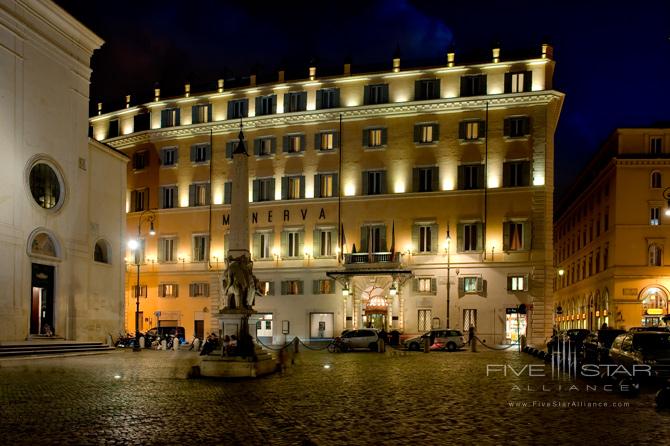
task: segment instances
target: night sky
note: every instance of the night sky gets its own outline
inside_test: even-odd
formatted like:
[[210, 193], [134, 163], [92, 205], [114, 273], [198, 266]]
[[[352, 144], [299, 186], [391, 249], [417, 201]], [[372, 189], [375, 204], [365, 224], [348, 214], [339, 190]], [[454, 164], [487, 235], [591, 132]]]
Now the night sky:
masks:
[[160, 83], [163, 97], [182, 94], [184, 81], [190, 81], [194, 92], [214, 90], [218, 78], [225, 77], [227, 85], [244, 84], [254, 66], [260, 82], [275, 80], [278, 67], [285, 67], [288, 78], [305, 78], [310, 59], [316, 59], [320, 75], [341, 73], [343, 60], [350, 56], [353, 72], [369, 69], [389, 69], [396, 46], [400, 48], [403, 67], [445, 64], [447, 50], [453, 46], [457, 60], [488, 61], [493, 42], [500, 42], [502, 59], [539, 54], [541, 44], [545, 39], [554, 45], [557, 64], [553, 87], [567, 94], [556, 137], [556, 178], [558, 190], [566, 188], [600, 144], [617, 127], [640, 127], [670, 121], [670, 1], [476, 1], [314, 1], [238, 2], [216, 1], [125, 0], [107, 1], [57, 0], [56, 2], [107, 42], [92, 58], [91, 110], [102, 100], [105, 113], [122, 107], [125, 94], [133, 94], [133, 103], [148, 101], [155, 81]]

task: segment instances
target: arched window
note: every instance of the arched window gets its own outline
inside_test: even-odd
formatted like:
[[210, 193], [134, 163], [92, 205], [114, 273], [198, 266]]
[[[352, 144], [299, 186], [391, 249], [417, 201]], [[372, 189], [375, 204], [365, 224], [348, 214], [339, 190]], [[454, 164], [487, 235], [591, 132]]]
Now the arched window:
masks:
[[42, 228], [37, 228], [30, 236], [28, 240], [28, 255], [33, 256], [46, 257], [56, 259], [60, 259], [60, 245], [53, 234]]
[[656, 171], [655, 171], [651, 173], [651, 188], [661, 188], [662, 186], [662, 177], [660, 172]]
[[662, 249], [659, 245], [653, 244], [649, 246], [649, 266], [662, 266]]
[[109, 254], [110, 251], [108, 243], [103, 239], [101, 239], [96, 242], [94, 249], [94, 261], [104, 263], [110, 263], [110, 259]]

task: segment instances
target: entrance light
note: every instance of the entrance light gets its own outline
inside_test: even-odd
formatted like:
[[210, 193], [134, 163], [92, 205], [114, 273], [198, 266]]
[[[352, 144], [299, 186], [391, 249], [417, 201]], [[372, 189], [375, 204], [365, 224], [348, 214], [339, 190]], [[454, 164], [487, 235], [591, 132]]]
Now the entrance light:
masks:
[[389, 290], [390, 297], [391, 296], [396, 296], [397, 294], [397, 289], [395, 285], [396, 284], [392, 284]]
[[348, 284], [345, 284], [342, 290], [342, 294], [343, 296], [347, 296], [349, 295], [349, 291]]

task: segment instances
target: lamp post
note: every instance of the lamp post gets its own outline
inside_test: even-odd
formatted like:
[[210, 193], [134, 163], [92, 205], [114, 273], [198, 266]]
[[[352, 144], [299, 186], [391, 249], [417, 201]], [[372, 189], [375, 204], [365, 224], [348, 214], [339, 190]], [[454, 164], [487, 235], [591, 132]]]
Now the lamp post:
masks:
[[139, 253], [140, 246], [141, 228], [143, 222], [150, 222], [150, 229], [149, 233], [151, 236], [155, 235], [154, 223], [155, 217], [155, 213], [150, 210], [146, 210], [140, 214], [138, 222], [137, 240], [130, 240], [128, 243], [129, 248], [135, 253], [135, 262], [137, 270], [137, 279], [135, 291], [136, 304], [135, 321], [135, 341], [133, 351], [140, 352], [139, 337], [139, 317], [140, 295], [140, 266], [141, 268]]
[[447, 299], [446, 320], [446, 328], [448, 329], [450, 326], [450, 247], [451, 241], [449, 223], [447, 229], [447, 235], [446, 240], [447, 246], [446, 251], [447, 249]]

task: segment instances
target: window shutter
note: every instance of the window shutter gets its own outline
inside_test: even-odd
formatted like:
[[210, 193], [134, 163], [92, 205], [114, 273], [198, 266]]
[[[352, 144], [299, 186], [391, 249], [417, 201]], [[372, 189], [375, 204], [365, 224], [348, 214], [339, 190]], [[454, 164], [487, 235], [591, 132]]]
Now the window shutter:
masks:
[[160, 188], [159, 189], [159, 198], [158, 196], [159, 202], [159, 208], [162, 209], [164, 208], [164, 197], [166, 188], [162, 187]]
[[262, 97], [261, 96], [257, 96], [255, 99], [255, 112], [257, 116], [265, 114], [261, 108], [262, 101]]
[[363, 195], [367, 195], [368, 193], [368, 172], [363, 172], [362, 175], [362, 193]]
[[189, 186], [189, 206], [195, 206], [196, 200], [196, 185], [192, 184], [190, 185]]
[[321, 175], [319, 174], [315, 174], [314, 177], [314, 197], [316, 198], [320, 198], [321, 196]]
[[421, 140], [421, 136], [422, 126], [417, 124], [415, 124], [414, 129], [414, 141], [415, 143], [419, 143]]
[[272, 114], [276, 114], [277, 112], [277, 95], [272, 95], [271, 98], [271, 104], [272, 104], [271, 108], [271, 112]]
[[316, 257], [321, 255], [321, 233], [322, 231], [316, 228], [313, 232], [313, 256]]
[[161, 297], [165, 297], [165, 289], [163, 284], [159, 284], [158, 289], [158, 296]]
[[431, 248], [429, 252], [434, 253], [438, 252], [439, 247], [438, 244], [438, 225], [433, 223], [430, 227], [431, 233]]
[[423, 97], [421, 86], [423, 81], [420, 80], [416, 80], [415, 83], [415, 90], [414, 99], [418, 101], [418, 100], [422, 100], [426, 98]]
[[317, 151], [321, 150], [321, 133], [315, 133], [314, 138], [314, 147], [316, 151]]
[[466, 139], [467, 133], [467, 123], [466, 121], [462, 121], [460, 122], [459, 123], [459, 131], [458, 135], [459, 139]]
[[294, 111], [290, 109], [290, 93], [285, 93], [284, 96], [284, 111], [285, 113]]
[[360, 247], [359, 252], [367, 252], [368, 250], [368, 242], [369, 230], [370, 230], [369, 226], [362, 226], [361, 229], [361, 243]]
[[284, 135], [283, 138], [283, 151], [284, 153], [288, 153], [289, 149], [289, 137], [288, 135]]
[[285, 258], [286, 257], [288, 257], [288, 234], [286, 231], [282, 231], [281, 238], [281, 256]]
[[420, 230], [420, 226], [415, 224], [412, 228], [412, 252], [419, 252], [419, 244]]
[[299, 282], [298, 280], [298, 293], [296, 294], [303, 295], [304, 293], [304, 281], [300, 280]]
[[431, 278], [431, 288], [430, 290], [432, 294], [436, 294], [437, 288], [437, 279], [435, 278]]
[[530, 92], [532, 89], [532, 71], [525, 71], [524, 74], [524, 80], [523, 91], [526, 92]]
[[282, 200], [284, 200], [288, 199], [288, 177], [284, 176], [281, 180], [281, 194]]
[[481, 251], [484, 249], [483, 244], [483, 235], [484, 227], [482, 223], [481, 222], [476, 224], [477, 232], [477, 251]]
[[434, 166], [430, 169], [432, 170], [431, 185], [431, 191], [438, 191], [439, 189], [439, 167], [435, 166]]
[[164, 165], [165, 163], [165, 159], [166, 149], [161, 149], [159, 153], [159, 159], [160, 165]]
[[340, 106], [340, 88], [336, 88], [331, 91], [333, 91], [333, 95], [331, 97], [333, 101], [331, 104], [331, 108], [339, 108]]
[[532, 226], [531, 221], [527, 221], [523, 223], [523, 249], [526, 250], [530, 250], [532, 247]]
[[206, 160], [209, 161], [211, 160], [211, 156], [212, 150], [211, 146], [208, 144], [207, 143], [205, 150], [205, 152]]
[[511, 89], [512, 73], [505, 73], [504, 78], [504, 92], [507, 93], [511, 93], [512, 87]]
[[483, 278], [481, 277], [477, 277], [477, 283], [476, 281], [477, 291], [478, 293], [482, 293], [484, 289]]
[[210, 183], [206, 183], [205, 186], [205, 201], [206, 199], [205, 205], [209, 205], [211, 202], [211, 185]]
[[362, 133], [362, 146], [365, 147], [369, 147], [369, 134], [370, 130], [368, 129], [364, 129]]
[[486, 135], [487, 128], [486, 127], [486, 121], [481, 120], [479, 121], [478, 122], [478, 138], [484, 138]]
[[173, 285], [174, 293], [173, 297], [178, 297], [179, 295], [179, 285], [177, 284], [175, 284]]
[[313, 280], [313, 289], [312, 291], [314, 295], [321, 294], [319, 293], [320, 289], [319, 284], [319, 280]]
[[386, 237], [387, 229], [386, 225], [384, 225], [380, 227], [380, 252], [387, 252], [387, 248]]
[[257, 259], [261, 258], [261, 252], [260, 248], [261, 238], [261, 234], [259, 233], [254, 233], [253, 236], [253, 259]]
[[261, 140], [258, 138], [254, 140], [254, 154], [255, 156], [259, 156], [260, 154]]
[[478, 189], [487, 188], [487, 185], [485, 184], [484, 165], [479, 165], [476, 167], [477, 175], [477, 187]]
[[464, 174], [465, 170], [465, 166], [458, 166], [458, 190], [462, 190], [465, 189], [465, 179]]
[[270, 201], [271, 201], [275, 200], [275, 180], [273, 177], [270, 181], [270, 198], [269, 196]]
[[252, 198], [254, 202], [258, 202], [260, 198], [259, 193], [260, 180], [254, 178], [253, 182], [253, 186]]
[[468, 85], [469, 77], [467, 76], [462, 76], [460, 80], [460, 96], [468, 96]]
[[233, 147], [234, 143], [231, 141], [230, 141], [226, 143], [226, 158], [228, 159], [232, 159], [233, 157]]
[[275, 138], [274, 136], [270, 138], [271, 152], [272, 154], [276, 154], [276, 136]]
[[198, 111], [199, 107], [197, 106], [192, 106], [192, 121], [190, 122], [194, 123], [192, 124], [199, 123], [198, 118]]
[[412, 183], [412, 190], [413, 192], [417, 192], [419, 191], [420, 179], [419, 174], [420, 176], [420, 169], [418, 168], [413, 168]]
[[458, 280], [458, 289], [459, 295], [464, 295], [465, 293], [465, 280], [463, 277], [459, 277]]
[[386, 84], [382, 86], [382, 103], [386, 103], [388, 102], [389, 94], [389, 86], [390, 85]]
[[333, 173], [335, 174], [332, 174], [333, 180], [333, 196], [335, 196], [336, 197], [340, 195], [339, 184], [339, 177], [337, 173]]
[[510, 222], [503, 222], [503, 251], [505, 252], [509, 251], [510, 247]]
[[304, 250], [304, 241], [305, 233], [303, 232], [298, 232], [298, 250], [297, 254], [299, 257], [303, 256]]
[[299, 103], [300, 111], [305, 111], [306, 109], [307, 96], [307, 92], [303, 92], [299, 93]]
[[227, 119], [233, 119], [234, 117], [234, 113], [233, 115], [234, 109], [233, 101], [228, 101], [227, 106]]
[[270, 281], [269, 284], [268, 296], [269, 295], [273, 295], [275, 294], [274, 281]]
[[511, 173], [511, 164], [509, 163], [503, 163], [503, 187], [510, 187], [511, 183], [511, 177], [510, 179]]
[[130, 209], [133, 211], [137, 211], [137, 207], [136, 202], [137, 204], [137, 191], [131, 191], [130, 198], [130, 202], [131, 204]]
[[432, 124], [433, 130], [433, 141], [439, 141], [439, 138], [440, 128], [439, 124]]
[[281, 281], [281, 295], [287, 295], [288, 293], [288, 281]]
[[303, 175], [301, 176], [300, 177], [300, 198], [305, 198], [305, 186], [306, 188], [305, 176]]
[[382, 145], [386, 146], [387, 144], [388, 137], [387, 136], [387, 128], [383, 128], [382, 130], [381, 128], [381, 141]]
[[189, 297], [194, 297], [195, 295], [195, 285], [196, 284], [192, 283], [190, 284], [189, 285]]
[[306, 150], [306, 135], [302, 134], [300, 136], [300, 151], [303, 152]]
[[364, 105], [366, 105], [370, 103], [370, 86], [366, 85], [365, 87], [364, 85]]
[[165, 110], [161, 110], [161, 115], [160, 113], [161, 119], [161, 128], [166, 127], [167, 121], [167, 111]]
[[242, 117], [247, 117], [248, 115], [248, 99], [244, 99], [243, 101], [242, 99], [242, 108], [241, 106], [242, 112]]
[[524, 277], [524, 285], [523, 289], [524, 291], [528, 291], [529, 289], [529, 276], [530, 275], [526, 274], [522, 277]]
[[207, 118], [208, 122], [212, 122], [212, 104], [207, 104]]
[[522, 163], [522, 186], [529, 186], [530, 184], [530, 161], [526, 161]]
[[317, 110], [322, 108], [323, 96], [323, 90], [317, 90], [316, 93], [316, 108]]
[[457, 251], [459, 252], [463, 252], [464, 248], [464, 224], [459, 223], [458, 225], [457, 223]]
[[523, 125], [523, 135], [530, 135], [531, 131], [531, 126], [530, 117], [526, 116], [527, 117], [523, 117], [522, 121]]
[[380, 175], [380, 182], [381, 180], [380, 188], [381, 194], [386, 194], [387, 192], [387, 186], [386, 175], [386, 171], [382, 171]]
[[507, 276], [507, 290], [509, 291], [513, 291], [512, 288], [512, 276]]
[[334, 132], [333, 133], [333, 148], [335, 149], [339, 149], [340, 147], [340, 135], [338, 131]]
[[190, 161], [193, 162], [196, 160], [196, 146], [191, 146], [190, 149]]
[[231, 204], [232, 192], [232, 182], [225, 182], [224, 185], [224, 204]]
[[157, 244], [158, 252], [158, 261], [161, 262], [165, 260], [165, 243], [164, 239], [159, 239]]
[[480, 75], [480, 81], [479, 86], [480, 88], [478, 92], [479, 95], [486, 95], [487, 93], [487, 76], [485, 75]]
[[507, 137], [510, 137], [511, 133], [511, 129], [510, 118], [505, 118], [504, 121], [503, 135]]
[[419, 279], [417, 278], [413, 278], [412, 280], [412, 284], [413, 292], [415, 292], [415, 293], [419, 291]]

